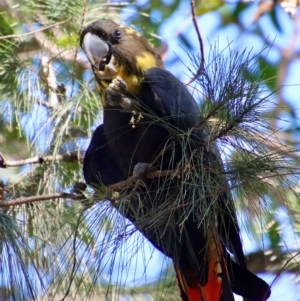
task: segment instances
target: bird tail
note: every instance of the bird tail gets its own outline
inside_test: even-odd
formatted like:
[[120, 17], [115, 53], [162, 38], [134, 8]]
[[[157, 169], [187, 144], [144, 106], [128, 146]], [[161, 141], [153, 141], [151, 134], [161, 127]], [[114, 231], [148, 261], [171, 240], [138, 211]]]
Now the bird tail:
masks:
[[[199, 270], [198, 272], [193, 269], [181, 268], [180, 266], [175, 269], [177, 280], [181, 295], [182, 301], [219, 301], [224, 300], [229, 301], [234, 300], [233, 297], [229, 282], [229, 278], [222, 252], [217, 246], [214, 239], [212, 239], [207, 248], [207, 265], [205, 281], [201, 280], [199, 276]], [[229, 297], [224, 298], [225, 294]]]
[[244, 297], [244, 300], [251, 300], [264, 301], [268, 299], [271, 293], [269, 285], [263, 280], [258, 277], [245, 268], [232, 261], [220, 241], [215, 241], [215, 236], [210, 241], [206, 249], [206, 265], [201, 265], [206, 267], [201, 271], [195, 268], [187, 268], [187, 265], [179, 265], [175, 270], [182, 301], [234, 301], [233, 292], [238, 294]]

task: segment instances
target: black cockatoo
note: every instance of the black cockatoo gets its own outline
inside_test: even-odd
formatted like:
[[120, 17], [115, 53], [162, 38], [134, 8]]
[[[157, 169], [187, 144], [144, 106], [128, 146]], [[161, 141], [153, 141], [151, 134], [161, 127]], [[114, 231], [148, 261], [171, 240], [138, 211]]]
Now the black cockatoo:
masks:
[[264, 301], [270, 296], [269, 285], [246, 269], [241, 240], [233, 203], [226, 179], [222, 173], [222, 165], [216, 146], [209, 142], [209, 129], [203, 120], [199, 107], [186, 87], [170, 73], [166, 71], [158, 51], [139, 33], [130, 28], [107, 20], [93, 22], [84, 28], [80, 38], [80, 43], [92, 67], [103, 106], [103, 123], [95, 130], [85, 156], [83, 169], [86, 182], [94, 187], [100, 184], [108, 186], [133, 177], [137, 180], [119, 194], [127, 200], [115, 202], [114, 206], [137, 227], [140, 232], [157, 248], [173, 260], [181, 297], [183, 301], [234, 301], [233, 291], [252, 301]]

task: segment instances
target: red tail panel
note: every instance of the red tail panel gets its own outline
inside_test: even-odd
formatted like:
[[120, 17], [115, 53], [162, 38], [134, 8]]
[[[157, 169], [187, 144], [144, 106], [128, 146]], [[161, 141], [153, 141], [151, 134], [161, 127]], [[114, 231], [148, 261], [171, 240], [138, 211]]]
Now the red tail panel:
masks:
[[208, 272], [208, 280], [205, 286], [200, 285], [199, 280], [193, 275], [196, 275], [195, 271], [183, 269], [181, 270], [180, 268], [176, 269], [176, 274], [179, 287], [181, 292], [181, 296], [183, 301], [219, 301], [221, 297], [222, 291], [222, 278], [220, 277], [222, 270], [220, 260], [223, 260], [219, 250], [216, 246], [215, 242], [213, 240], [207, 248]]

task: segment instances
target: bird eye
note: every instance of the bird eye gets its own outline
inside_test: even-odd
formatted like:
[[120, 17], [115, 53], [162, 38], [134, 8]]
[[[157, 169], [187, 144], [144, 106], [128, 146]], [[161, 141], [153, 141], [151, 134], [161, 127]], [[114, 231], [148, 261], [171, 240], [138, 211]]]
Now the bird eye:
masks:
[[122, 36], [122, 32], [119, 30], [117, 29], [113, 31], [112, 34], [112, 38], [114, 42], [118, 42], [121, 38]]

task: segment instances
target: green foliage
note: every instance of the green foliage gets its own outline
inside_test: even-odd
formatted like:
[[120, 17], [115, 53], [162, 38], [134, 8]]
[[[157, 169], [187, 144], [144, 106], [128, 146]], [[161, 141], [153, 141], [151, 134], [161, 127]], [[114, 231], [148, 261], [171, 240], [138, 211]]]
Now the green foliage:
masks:
[[270, 64], [271, 63], [267, 62], [265, 58], [261, 57], [259, 59], [258, 57], [258, 62], [260, 69], [260, 80], [262, 80], [267, 86], [270, 90], [276, 92], [278, 89], [277, 84], [277, 80], [278, 66]]
[[280, 22], [278, 18], [278, 16], [276, 12], [276, 10], [274, 10], [269, 13], [269, 14], [274, 25], [279, 32], [280, 33], [282, 33], [282, 30]]
[[205, 1], [197, 0], [199, 1], [195, 1], [196, 11], [197, 15], [200, 16], [206, 13], [217, 10], [218, 9], [223, 5], [223, 1], [217, 0]]

